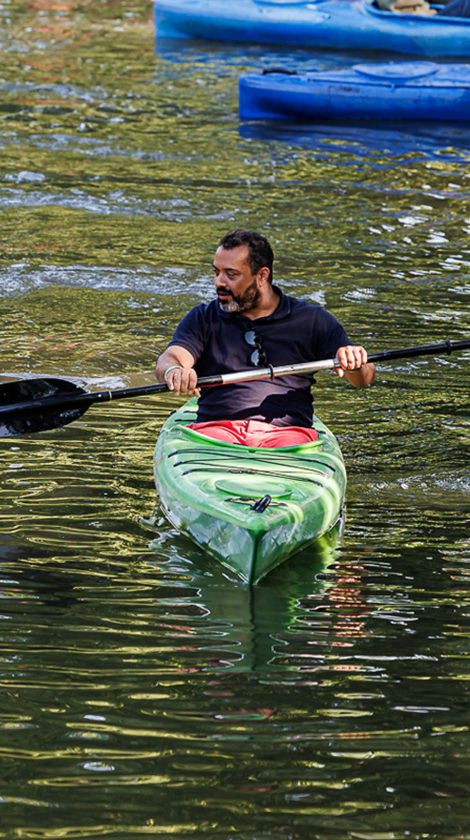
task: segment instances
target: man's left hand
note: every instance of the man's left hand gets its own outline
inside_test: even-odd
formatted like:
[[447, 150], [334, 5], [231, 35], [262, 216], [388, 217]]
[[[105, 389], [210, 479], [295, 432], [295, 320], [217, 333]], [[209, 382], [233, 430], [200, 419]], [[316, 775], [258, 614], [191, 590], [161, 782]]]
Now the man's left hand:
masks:
[[348, 345], [339, 348], [336, 354], [339, 363], [338, 367], [334, 368], [334, 372], [340, 377], [343, 377], [346, 371], [350, 371], [357, 370], [367, 363], [367, 352], [363, 346]]

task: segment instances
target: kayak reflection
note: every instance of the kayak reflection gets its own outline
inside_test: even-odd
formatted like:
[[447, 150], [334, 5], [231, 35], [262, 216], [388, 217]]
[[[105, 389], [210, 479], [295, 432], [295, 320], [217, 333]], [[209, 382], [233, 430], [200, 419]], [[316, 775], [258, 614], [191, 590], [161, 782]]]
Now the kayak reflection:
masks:
[[[303, 615], [319, 608], [335, 584], [335, 564], [339, 556], [342, 528], [339, 523], [335, 528], [274, 570], [259, 585], [250, 587], [240, 586], [237, 577], [181, 535], [172, 535], [172, 549], [177, 551], [169, 565], [165, 563], [165, 576], [171, 573], [171, 564], [176, 574], [185, 576], [185, 609], [189, 608], [186, 594], [188, 586], [194, 595], [190, 598], [202, 619], [195, 634], [194, 625], [187, 635], [188, 644], [201, 651], [200, 662], [191, 667], [191, 672], [256, 672], [280, 667], [285, 670], [286, 639], [300, 627]], [[150, 545], [161, 555], [162, 540], [158, 537]], [[206, 654], [210, 650], [210, 657], [206, 658], [201, 647], [201, 641]], [[182, 547], [186, 555], [186, 562], [182, 561]]]
[[[411, 155], [421, 160], [435, 160], [453, 162], [466, 162], [470, 148], [469, 135], [467, 128], [448, 124], [426, 124], [409, 122], [405, 125], [390, 123], [385, 127], [367, 124], [353, 126], [331, 122], [308, 123], [297, 120], [279, 122], [259, 121], [240, 123], [239, 134], [242, 139], [282, 144], [311, 151], [317, 156], [330, 159], [334, 153], [337, 164], [341, 164], [341, 156], [344, 155], [344, 165], [350, 167], [366, 157], [369, 166], [379, 169], [390, 169], [403, 162], [409, 164]], [[278, 155], [273, 146], [273, 157]]]

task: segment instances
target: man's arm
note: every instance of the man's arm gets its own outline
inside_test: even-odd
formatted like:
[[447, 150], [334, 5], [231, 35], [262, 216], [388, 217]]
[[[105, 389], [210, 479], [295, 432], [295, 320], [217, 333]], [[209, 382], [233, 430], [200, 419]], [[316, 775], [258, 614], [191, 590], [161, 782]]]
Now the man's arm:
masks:
[[197, 388], [197, 375], [194, 369], [195, 359], [193, 355], [183, 347], [178, 345], [170, 345], [159, 357], [156, 364], [155, 373], [158, 382], [166, 383], [169, 389], [177, 395], [181, 394], [186, 395], [193, 394], [199, 397], [199, 391]]
[[345, 376], [352, 385], [357, 388], [361, 388], [370, 385], [374, 382], [376, 373], [375, 365], [367, 362], [367, 353], [363, 346], [349, 345], [338, 348], [336, 355], [341, 366], [335, 369], [335, 373], [341, 377]]

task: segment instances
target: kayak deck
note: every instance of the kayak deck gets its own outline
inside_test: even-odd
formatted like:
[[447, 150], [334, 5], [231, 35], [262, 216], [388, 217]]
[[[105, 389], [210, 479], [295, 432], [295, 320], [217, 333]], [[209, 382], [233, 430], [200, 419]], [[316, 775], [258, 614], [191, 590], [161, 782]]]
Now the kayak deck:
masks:
[[346, 473], [338, 443], [327, 427], [316, 417], [314, 423], [319, 435], [318, 441], [302, 445], [270, 449], [234, 445], [211, 439], [186, 427], [196, 419], [197, 400], [192, 400], [170, 416], [162, 428], [155, 452], [155, 480], [162, 507], [169, 521], [248, 583], [255, 583], [285, 559], [331, 529], [340, 518], [346, 483]]

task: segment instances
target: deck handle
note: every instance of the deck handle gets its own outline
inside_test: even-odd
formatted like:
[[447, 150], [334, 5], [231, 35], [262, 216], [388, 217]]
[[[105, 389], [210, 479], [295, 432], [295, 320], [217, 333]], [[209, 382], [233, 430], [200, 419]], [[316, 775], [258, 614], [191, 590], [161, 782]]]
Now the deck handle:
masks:
[[272, 501], [272, 497], [268, 494], [266, 494], [252, 505], [251, 508], [254, 511], [260, 513], [264, 512]]

